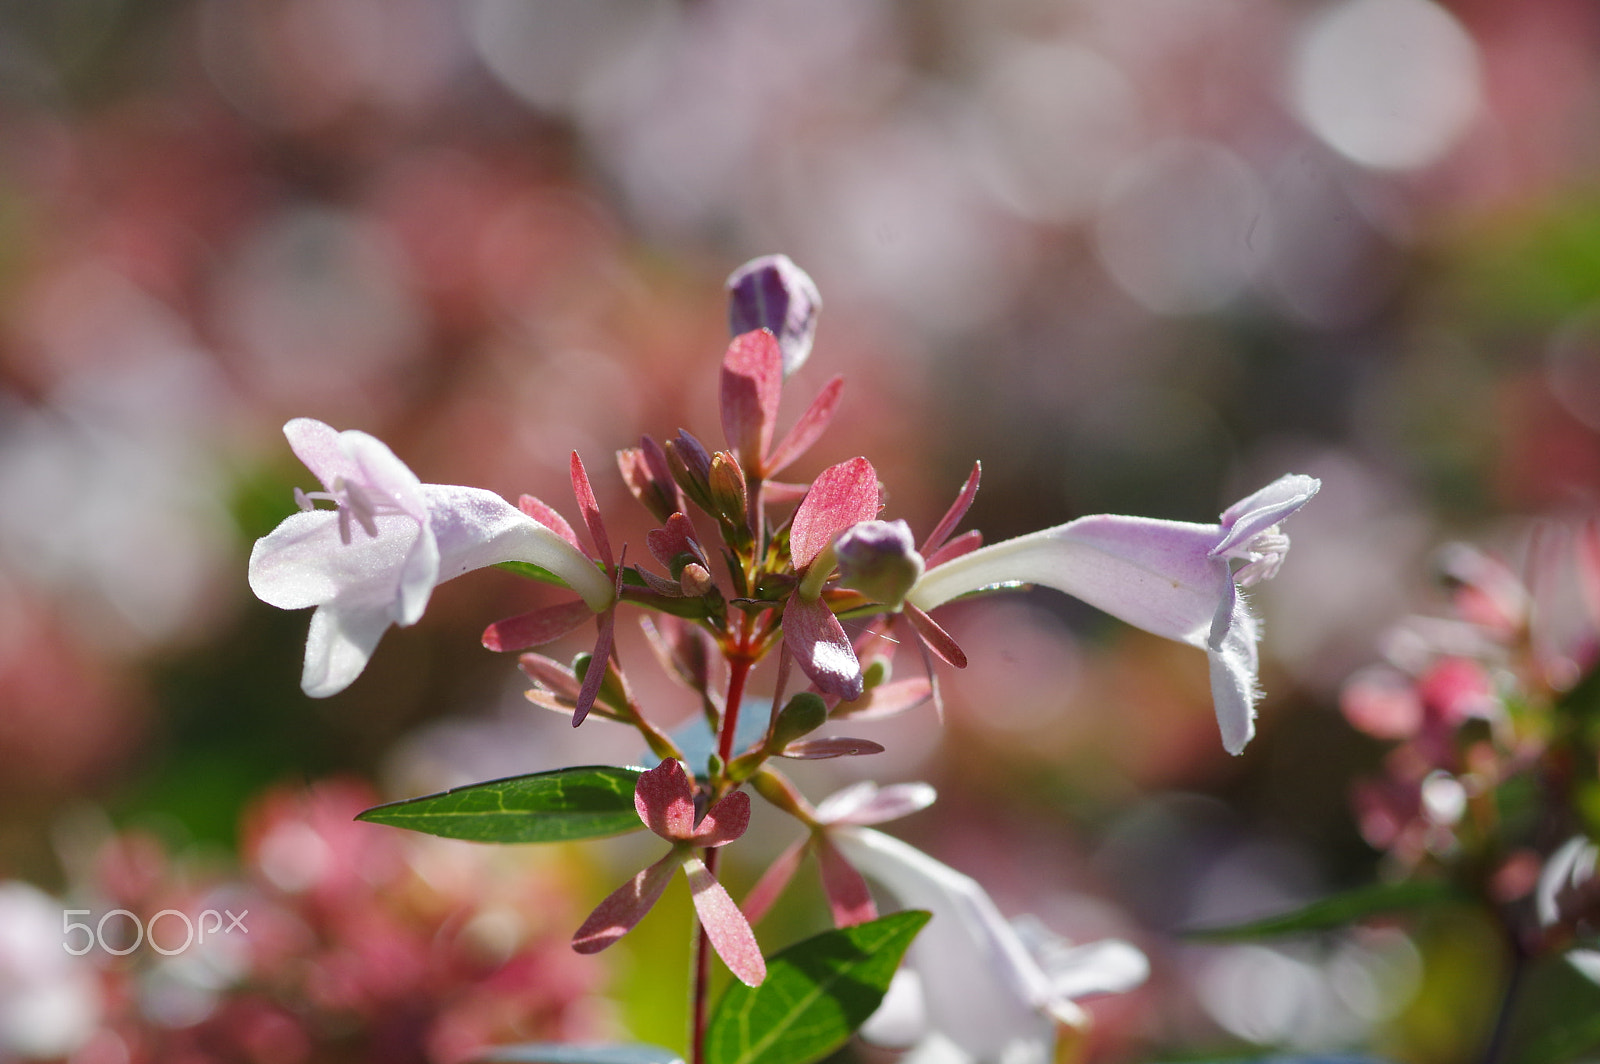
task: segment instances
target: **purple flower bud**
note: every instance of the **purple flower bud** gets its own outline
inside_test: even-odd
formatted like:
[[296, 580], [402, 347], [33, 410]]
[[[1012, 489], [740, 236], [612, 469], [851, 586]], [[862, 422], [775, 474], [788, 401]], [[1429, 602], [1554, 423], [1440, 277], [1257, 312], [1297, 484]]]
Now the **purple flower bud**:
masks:
[[833, 543], [842, 585], [859, 591], [891, 609], [898, 609], [907, 594], [924, 572], [924, 563], [905, 520], [886, 521], [870, 520], [857, 523], [843, 532]]
[[777, 338], [782, 354], [783, 374], [786, 379], [801, 367], [811, 351], [821, 299], [814, 281], [785, 255], [775, 254], [753, 259], [734, 271], [725, 283], [730, 297], [729, 317], [731, 335], [736, 336], [765, 327]]

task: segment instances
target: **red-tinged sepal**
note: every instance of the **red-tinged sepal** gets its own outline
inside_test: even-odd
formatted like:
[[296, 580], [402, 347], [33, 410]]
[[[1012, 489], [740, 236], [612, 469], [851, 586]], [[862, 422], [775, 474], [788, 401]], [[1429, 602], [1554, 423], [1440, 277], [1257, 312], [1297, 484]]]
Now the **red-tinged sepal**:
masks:
[[481, 637], [483, 647], [494, 652], [515, 652], [548, 644], [574, 631], [595, 614], [583, 601], [579, 600], [546, 607], [496, 622], [487, 627]]
[[685, 564], [692, 560], [707, 568], [710, 564], [703, 549], [697, 540], [692, 522], [685, 514], [679, 512], [671, 515], [666, 519], [663, 527], [649, 531], [646, 538], [648, 548], [657, 561], [676, 578]]
[[569, 703], [575, 701], [581, 689], [581, 684], [571, 669], [552, 659], [538, 653], [525, 653], [520, 656], [518, 662], [519, 668], [532, 680], [558, 697], [566, 699]]
[[981, 473], [981, 462], [975, 462], [974, 467], [960, 490], [956, 499], [921, 546], [920, 552], [926, 557], [940, 549], [963, 518], [970, 507], [978, 490]]
[[784, 639], [795, 661], [821, 693], [847, 701], [860, 698], [865, 688], [861, 669], [850, 641], [838, 620], [823, 600], [807, 600], [795, 593], [786, 603], [783, 620]]
[[668, 614], [660, 614], [653, 618], [647, 615], [640, 615], [640, 625], [652, 650], [665, 669], [692, 691], [703, 693], [709, 689], [713, 664], [720, 660], [716, 654], [714, 640], [704, 629]]
[[741, 908], [748, 922], [753, 925], [764, 917], [790, 883], [802, 860], [809, 840], [803, 836], [778, 856], [747, 895]]
[[722, 846], [741, 837], [748, 828], [750, 813], [750, 799], [748, 794], [742, 791], [736, 791], [727, 795], [710, 809], [686, 841], [692, 841], [696, 846], [711, 848]]
[[642, 566], [638, 566], [634, 570], [650, 591], [656, 594], [671, 598], [678, 598], [685, 597], [685, 592], [680, 581], [672, 580], [651, 572]]
[[970, 530], [950, 540], [925, 558], [925, 567], [929, 569], [969, 553], [981, 547], [983, 542], [982, 532], [975, 530]]
[[736, 978], [750, 987], [759, 986], [766, 978], [766, 966], [753, 932], [744, 915], [700, 859], [691, 856], [682, 863], [690, 885], [693, 903], [702, 926], [713, 948]]
[[790, 529], [790, 550], [792, 563], [797, 572], [806, 569], [840, 532], [858, 522], [875, 518], [879, 507], [878, 479], [872, 464], [865, 457], [856, 457], [826, 469], [816, 478], [792, 519]]
[[629, 881], [602, 901], [573, 936], [571, 947], [580, 954], [593, 954], [608, 948], [635, 926], [650, 910], [665, 890], [681, 860], [678, 850], [672, 850], [664, 857], [638, 873]]
[[598, 616], [597, 623], [599, 634], [575, 704], [572, 722], [574, 728], [579, 726], [589, 713], [604, 681], [614, 644], [615, 610], [608, 610]]
[[746, 332], [734, 338], [726, 352], [721, 369], [721, 419], [728, 444], [737, 450], [743, 466], [760, 476], [764, 460], [772, 444], [783, 380], [783, 358], [777, 339], [765, 328]]
[[544, 525], [574, 547], [586, 554], [573, 528], [560, 513], [535, 496], [524, 494], [518, 500], [519, 509], [526, 515]]
[[865, 880], [828, 838], [824, 831], [816, 835], [816, 850], [824, 888], [835, 925], [842, 928], [876, 919], [877, 911]]
[[865, 697], [853, 703], [841, 703], [831, 715], [837, 719], [866, 720], [877, 720], [895, 716], [930, 701], [933, 693], [930, 681], [922, 676], [883, 684], [867, 691]]
[[763, 467], [763, 475], [770, 476], [780, 472], [804, 454], [823, 434], [831, 422], [841, 397], [844, 380], [843, 376], [834, 376], [824, 387], [792, 428], [773, 450]]
[[658, 836], [675, 842], [691, 838], [695, 829], [694, 789], [683, 764], [675, 759], [669, 759], [642, 774], [637, 781], [634, 803], [641, 820]]
[[811, 485], [767, 480], [763, 485], [763, 499], [766, 504], [780, 505], [803, 500]]
[[800, 740], [786, 745], [778, 756], [794, 760], [818, 760], [849, 756], [860, 756], [881, 753], [885, 748], [880, 744], [869, 740], [845, 737], [826, 737], [816, 739]]
[[570, 461], [570, 472], [573, 489], [583, 518], [600, 559], [609, 571], [615, 566], [615, 560], [599, 510], [596, 498], [580, 457], [577, 452], [573, 450]]
[[927, 614], [915, 605], [908, 602], [904, 606], [904, 613], [923, 644], [944, 662], [958, 669], [964, 669], [967, 665], [967, 658], [955, 640]]

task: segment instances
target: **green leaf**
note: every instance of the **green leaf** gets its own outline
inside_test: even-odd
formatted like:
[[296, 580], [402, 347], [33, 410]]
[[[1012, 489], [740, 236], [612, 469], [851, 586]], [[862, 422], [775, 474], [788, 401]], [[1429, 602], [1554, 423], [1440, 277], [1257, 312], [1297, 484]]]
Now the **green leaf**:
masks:
[[515, 1045], [491, 1048], [475, 1059], [482, 1064], [682, 1064], [682, 1056], [671, 1050], [650, 1044], [598, 1044], [582, 1045], [551, 1043], [526, 1043]]
[[931, 916], [926, 911], [908, 910], [852, 927], [827, 932], [794, 945], [769, 959], [767, 979], [756, 989], [734, 983], [718, 1003], [707, 1032], [705, 1050], [706, 1064], [810, 1064], [838, 1048], [877, 1009], [908, 946]]
[[611, 836], [642, 828], [633, 800], [635, 785], [642, 769], [605, 766], [582, 766], [473, 784], [432, 795], [381, 805], [360, 813], [356, 819], [395, 826], [444, 837], [483, 842], [508, 843], [560, 842]]
[[1313, 902], [1297, 910], [1240, 923], [1195, 929], [1185, 932], [1184, 937], [1192, 940], [1219, 941], [1260, 939], [1281, 935], [1335, 929], [1372, 915], [1425, 907], [1438, 904], [1471, 900], [1454, 885], [1440, 881], [1409, 881], [1391, 884], [1377, 884], [1361, 887]]

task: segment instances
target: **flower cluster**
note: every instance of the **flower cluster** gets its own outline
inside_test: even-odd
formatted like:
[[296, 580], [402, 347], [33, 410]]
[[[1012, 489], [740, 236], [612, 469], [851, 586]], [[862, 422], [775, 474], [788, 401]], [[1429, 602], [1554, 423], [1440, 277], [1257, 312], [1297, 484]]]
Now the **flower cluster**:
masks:
[[[518, 653], [535, 703], [569, 714], [575, 727], [593, 713], [636, 727], [660, 763], [634, 782], [633, 811], [671, 849], [603, 901], [572, 939], [580, 953], [603, 950], [639, 922], [680, 866], [688, 876], [707, 944], [744, 984], [759, 985], [767, 970], [749, 923], [769, 906], [807, 850], [819, 859], [835, 922], [849, 928], [877, 916], [864, 872], [904, 905], [929, 908], [936, 919], [922, 953], [950, 966], [974, 954], [1019, 1020], [1010, 1034], [1046, 1057], [1056, 1020], [1080, 1024], [1077, 995], [1128, 986], [1144, 976], [1129, 947], [1108, 946], [1086, 958], [1052, 945], [1041, 962], [973, 881], [866, 827], [931, 803], [932, 790], [916, 783], [856, 790], [812, 807], [772, 762], [873, 754], [880, 745], [846, 735], [815, 735], [832, 722], [898, 713], [938, 697], [938, 671], [967, 664], [962, 648], [931, 614], [953, 600], [995, 588], [1037, 583], [1067, 593], [1133, 625], [1206, 651], [1223, 745], [1238, 754], [1254, 732], [1258, 626], [1240, 590], [1275, 574], [1290, 546], [1281, 525], [1318, 491], [1316, 479], [1287, 475], [1225, 509], [1214, 524], [1097, 514], [986, 547], [977, 531], [957, 534], [979, 487], [976, 465], [947, 512], [919, 544], [906, 520], [883, 515], [885, 495], [870, 459], [858, 456], [828, 466], [803, 483], [778, 479], [820, 440], [838, 408], [843, 381], [829, 380], [793, 424], [780, 433], [779, 405], [786, 382], [810, 354], [820, 300], [810, 278], [780, 255], [743, 266], [729, 279], [731, 338], [719, 372], [723, 448], [710, 447], [685, 429], [662, 442], [648, 436], [616, 456], [629, 491], [659, 524], [646, 536], [647, 561], [615, 553], [584, 464], [571, 455], [572, 484], [588, 547], [554, 506], [525, 495], [516, 506], [480, 489], [421, 484], [381, 442], [298, 419], [285, 432], [324, 490], [296, 495], [302, 510], [255, 546], [249, 575], [259, 597], [283, 608], [315, 606], [302, 683], [308, 695], [329, 695], [355, 680], [387, 625], [415, 623], [436, 583], [494, 563], [571, 588], [580, 598], [499, 621], [483, 633], [490, 650]], [[615, 620], [620, 606], [636, 607], [660, 661], [701, 703], [714, 752], [692, 759], [637, 700], [615, 653]], [[747, 786], [807, 829], [803, 842], [784, 855], [740, 911], [715, 879], [718, 849], [742, 835], [750, 813]], [[773, 656], [769, 718], [752, 742], [739, 727], [755, 665]], [[568, 666], [535, 651], [593, 618], [598, 622], [595, 648]], [[890, 631], [919, 649], [927, 676], [890, 681], [884, 638]], [[978, 1060], [1013, 1059], [1005, 1047], [953, 1028], [946, 1033]], [[949, 977], [923, 973], [930, 996]]]
[[[462, 1064], [492, 1045], [515, 1037], [586, 1038], [604, 1029], [588, 1004], [598, 980], [566, 950], [560, 915], [575, 908], [573, 885], [560, 870], [509, 851], [493, 851], [417, 836], [372, 831], [351, 818], [374, 800], [365, 784], [333, 780], [308, 789], [270, 791], [243, 815], [241, 866], [223, 870], [136, 832], [111, 836], [97, 844], [62, 900], [16, 882], [0, 885], [0, 1057], [6, 1060], [124, 1061], [130, 1064], [167, 1064], [174, 1061], [303, 1061], [337, 1059]], [[103, 936], [86, 951], [76, 935], [63, 939], [63, 910], [77, 913]], [[238, 916], [237, 925], [203, 919], [207, 909]], [[106, 922], [98, 918], [119, 908], [127, 914]], [[144, 931], [132, 942], [134, 920]]]
[[[1549, 521], [1531, 526], [1511, 560], [1459, 542], [1442, 550], [1438, 561], [1449, 595], [1450, 615], [1410, 617], [1384, 637], [1387, 663], [1366, 667], [1346, 682], [1340, 703], [1348, 721], [1368, 735], [1394, 744], [1385, 757], [1383, 776], [1358, 782], [1353, 797], [1362, 836], [1384, 855], [1394, 876], [1434, 879], [1461, 888], [1461, 897], [1485, 900], [1522, 958], [1561, 952], [1600, 921], [1600, 893], [1593, 887], [1600, 765], [1592, 754], [1600, 735], [1591, 724], [1600, 645], [1600, 528], [1593, 520], [1576, 523]], [[1570, 954], [1580, 968], [1600, 974], [1589, 950]]]

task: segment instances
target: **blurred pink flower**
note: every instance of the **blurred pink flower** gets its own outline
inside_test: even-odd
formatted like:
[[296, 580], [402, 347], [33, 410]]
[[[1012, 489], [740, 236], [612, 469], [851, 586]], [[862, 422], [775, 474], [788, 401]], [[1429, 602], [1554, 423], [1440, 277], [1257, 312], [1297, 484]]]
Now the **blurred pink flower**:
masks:
[[[1063, 591], [1146, 631], [1206, 650], [1210, 659], [1212, 692], [1225, 749], [1239, 754], [1254, 733], [1258, 624], [1237, 589], [1274, 576], [1290, 545], [1278, 524], [1306, 504], [1320, 488], [1320, 481], [1304, 475], [1287, 475], [1224, 510], [1217, 525], [1114, 515], [1091, 515], [970, 552], [931, 567], [908, 596], [908, 602], [926, 611], [969, 592], [1000, 584], [1037, 583]], [[1245, 563], [1235, 572], [1233, 559]]]
[[[360, 431], [337, 432], [323, 422], [302, 418], [289, 421], [284, 430], [294, 451], [323, 484], [323, 492], [295, 492], [303, 512], [292, 515], [253, 547], [249, 568], [250, 587], [264, 602], [288, 610], [314, 606], [301, 685], [311, 697], [325, 697], [343, 690], [361, 673], [388, 625], [409, 626], [419, 620], [436, 585], [468, 571], [508, 561], [531, 562], [561, 577], [596, 612], [612, 604], [613, 585], [578, 548], [493, 493], [478, 488], [424, 484], [380, 441]], [[335, 503], [334, 511], [312, 509], [314, 499]]]

